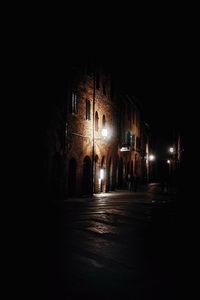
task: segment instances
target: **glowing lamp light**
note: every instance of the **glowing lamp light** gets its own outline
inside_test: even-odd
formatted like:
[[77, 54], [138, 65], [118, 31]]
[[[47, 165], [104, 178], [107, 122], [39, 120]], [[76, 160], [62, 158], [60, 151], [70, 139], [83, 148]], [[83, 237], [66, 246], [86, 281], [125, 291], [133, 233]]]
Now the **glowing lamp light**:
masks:
[[103, 179], [104, 177], [104, 169], [100, 169], [100, 179]]
[[121, 152], [130, 151], [130, 147], [122, 147], [120, 150]]
[[102, 130], [102, 135], [103, 137], [107, 137], [108, 133], [107, 129], [105, 128], [103, 129]]
[[170, 160], [167, 160], [167, 163], [170, 164]]
[[155, 156], [153, 155], [149, 155], [149, 160], [151, 161], [155, 160]]
[[173, 153], [174, 152], [174, 148], [172, 147], [169, 148], [170, 153]]

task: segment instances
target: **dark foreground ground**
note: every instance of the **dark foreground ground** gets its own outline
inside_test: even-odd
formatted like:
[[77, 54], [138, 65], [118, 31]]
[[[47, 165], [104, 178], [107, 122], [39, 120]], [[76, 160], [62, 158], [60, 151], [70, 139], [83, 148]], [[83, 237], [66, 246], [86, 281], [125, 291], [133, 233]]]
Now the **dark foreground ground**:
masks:
[[137, 192], [121, 191], [97, 195], [92, 198], [68, 199], [64, 204], [64, 212], [58, 220], [59, 226], [54, 228], [54, 239], [50, 241], [49, 271], [49, 299], [132, 299], [137, 300], [150, 299], [169, 300], [178, 299], [178, 245], [179, 241], [177, 230], [177, 203], [175, 193], [171, 191], [162, 193], [157, 184], [150, 184], [147, 188], [142, 188]]

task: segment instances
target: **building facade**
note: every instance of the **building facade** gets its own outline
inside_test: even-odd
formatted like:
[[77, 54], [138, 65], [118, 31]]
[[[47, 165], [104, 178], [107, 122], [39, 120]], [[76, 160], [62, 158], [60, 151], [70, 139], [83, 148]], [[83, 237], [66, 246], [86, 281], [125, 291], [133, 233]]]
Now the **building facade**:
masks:
[[82, 63], [76, 66], [71, 67], [66, 78], [59, 87], [59, 93], [55, 95], [55, 104], [52, 108], [48, 126], [46, 148], [47, 148], [46, 163], [46, 178], [48, 194], [52, 197], [67, 198], [81, 195], [86, 196], [101, 192], [106, 192], [118, 189], [127, 188], [127, 180], [128, 174], [136, 174], [143, 182], [148, 176], [148, 165], [145, 159], [148, 155], [148, 131], [145, 126], [140, 105], [137, 98], [121, 92], [120, 83], [115, 88], [115, 82], [110, 72], [100, 65]]
[[137, 98], [126, 94], [120, 94], [120, 98], [119, 129], [120, 134], [119, 155], [119, 162], [118, 185], [119, 188], [127, 188], [128, 175], [138, 177], [140, 180], [140, 182], [146, 181], [147, 177], [147, 172], [148, 166], [147, 162], [148, 152], [148, 132], [145, 127], [142, 117], [142, 111], [139, 105]]
[[74, 70], [68, 95], [68, 101], [66, 131], [66, 137], [67, 159], [66, 163], [67, 173], [66, 192], [67, 196], [86, 195], [90, 195], [93, 193], [106, 192], [120, 188], [127, 188], [127, 178], [128, 174], [135, 174], [142, 179], [147, 176], [145, 156], [146, 158], [147, 143], [146, 132], [143, 128], [143, 122], [141, 114], [141, 110], [135, 97], [131, 97], [126, 94], [122, 94], [114, 89], [111, 75], [101, 67], [88, 65], [83, 67], [80, 73], [80, 69]]
[[74, 70], [74, 76], [72, 76], [68, 97], [67, 119], [66, 130], [66, 139], [67, 157], [66, 166], [68, 171], [67, 174], [66, 191], [68, 196], [83, 195], [91, 195], [92, 193], [105, 192], [116, 188], [116, 176], [117, 172], [116, 165], [118, 145], [117, 126], [118, 108], [117, 103], [117, 99], [114, 94], [112, 89], [111, 76], [101, 68], [96, 66], [92, 68], [88, 65], [82, 66], [82, 70]]

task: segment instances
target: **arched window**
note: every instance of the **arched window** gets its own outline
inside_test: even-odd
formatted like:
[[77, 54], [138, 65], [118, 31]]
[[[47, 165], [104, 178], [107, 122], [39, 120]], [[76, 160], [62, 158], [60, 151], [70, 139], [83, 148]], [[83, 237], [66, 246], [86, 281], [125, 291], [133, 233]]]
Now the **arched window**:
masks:
[[91, 107], [90, 100], [87, 99], [86, 102], [86, 120], [90, 120], [91, 119], [91, 115], [90, 110], [91, 112]]
[[78, 110], [77, 109], [77, 96], [76, 92], [72, 92], [71, 97], [71, 113], [76, 114], [77, 114]]
[[127, 145], [130, 146], [131, 144], [131, 134], [128, 130], [127, 135]]
[[103, 155], [101, 162], [101, 168], [105, 167], [104, 166], [105, 161], [105, 157]]
[[99, 116], [98, 118], [98, 113], [96, 110], [95, 117], [95, 130], [98, 131], [98, 124]]
[[102, 128], [105, 128], [106, 124], [105, 114], [104, 116], [103, 114], [102, 121]]

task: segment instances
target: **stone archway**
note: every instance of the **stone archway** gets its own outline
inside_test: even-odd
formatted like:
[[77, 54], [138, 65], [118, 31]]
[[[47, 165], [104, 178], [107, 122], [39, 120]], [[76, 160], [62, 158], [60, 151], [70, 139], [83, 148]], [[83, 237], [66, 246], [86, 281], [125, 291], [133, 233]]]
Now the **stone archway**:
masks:
[[118, 187], [121, 188], [123, 187], [123, 159], [122, 156], [119, 160], [118, 175]]
[[107, 170], [107, 191], [111, 190], [112, 184], [112, 160], [110, 157]]
[[83, 172], [82, 183], [82, 187], [83, 195], [91, 195], [92, 193], [92, 165], [91, 160], [89, 156], [86, 156], [83, 161]]
[[100, 175], [101, 180], [100, 183], [100, 192], [105, 192], [106, 190], [106, 174], [105, 169], [106, 171], [105, 164], [105, 158], [103, 155], [101, 162], [101, 166], [100, 173], [101, 173], [101, 170], [102, 172], [102, 176], [104, 177], [101, 177], [101, 174]]
[[139, 169], [138, 159], [138, 155], [136, 153], [135, 156], [135, 172], [133, 172], [137, 175], [138, 175]]
[[131, 162], [131, 166], [130, 173], [132, 177], [134, 173], [133, 170], [133, 159]]
[[100, 191], [99, 183], [100, 171], [99, 158], [97, 154], [95, 157], [95, 161], [94, 176], [94, 193], [99, 193]]

